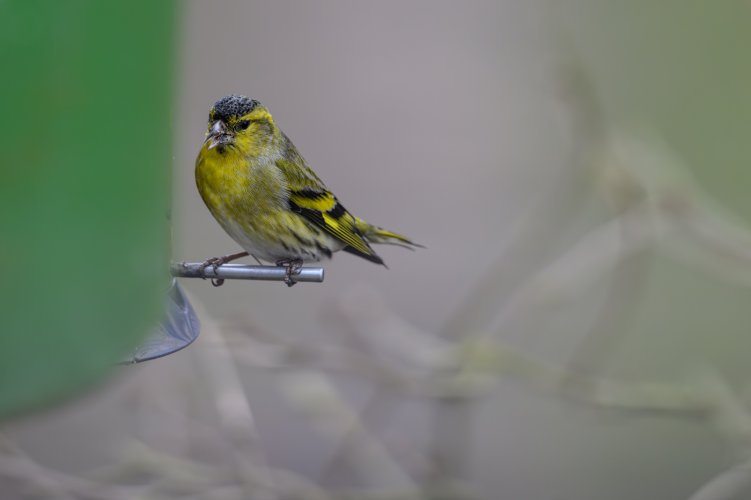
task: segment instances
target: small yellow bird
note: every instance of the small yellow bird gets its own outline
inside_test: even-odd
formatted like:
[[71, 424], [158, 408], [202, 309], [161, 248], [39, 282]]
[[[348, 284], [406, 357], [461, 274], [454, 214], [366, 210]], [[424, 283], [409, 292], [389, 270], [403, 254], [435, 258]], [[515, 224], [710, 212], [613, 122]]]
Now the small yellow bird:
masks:
[[[287, 267], [285, 283], [291, 287], [295, 282], [293, 278], [304, 262], [313, 262], [332, 257], [333, 252], [343, 250], [378, 264], [386, 265], [372, 248], [371, 243], [393, 244], [409, 248], [420, 247], [404, 236], [372, 225], [350, 214], [311, 169], [290, 140], [279, 128], [267, 108], [257, 101], [241, 95], [229, 95], [217, 101], [210, 110], [206, 138], [196, 160], [195, 173], [198, 191], [212, 214], [223, 228], [245, 251], [239, 253], [207, 259], [203, 265], [217, 267], [232, 260], [248, 255]], [[215, 280], [214, 285], [220, 286], [223, 280]]]

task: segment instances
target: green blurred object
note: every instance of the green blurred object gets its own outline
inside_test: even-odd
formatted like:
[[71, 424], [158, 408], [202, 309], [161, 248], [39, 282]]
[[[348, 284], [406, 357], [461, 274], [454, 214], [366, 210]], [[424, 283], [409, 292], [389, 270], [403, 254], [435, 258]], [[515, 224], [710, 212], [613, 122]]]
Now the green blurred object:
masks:
[[0, 56], [4, 75], [0, 89], [3, 116], [0, 126], [0, 257], [5, 265], [0, 290], [0, 418], [50, 403], [98, 380], [158, 322], [167, 288], [169, 180], [171, 156], [171, 106], [176, 7], [173, 1], [16, 1], [0, 1]]

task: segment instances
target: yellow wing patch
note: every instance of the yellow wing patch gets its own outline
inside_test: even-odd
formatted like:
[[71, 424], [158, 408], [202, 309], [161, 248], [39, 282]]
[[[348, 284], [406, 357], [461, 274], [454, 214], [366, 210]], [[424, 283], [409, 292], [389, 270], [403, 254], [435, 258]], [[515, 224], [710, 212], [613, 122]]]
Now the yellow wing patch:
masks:
[[374, 257], [375, 253], [357, 229], [355, 218], [341, 205], [333, 194], [327, 191], [313, 189], [309, 188], [297, 191], [292, 191], [289, 198], [290, 208], [318, 226], [350, 247], [357, 253], [363, 256]]

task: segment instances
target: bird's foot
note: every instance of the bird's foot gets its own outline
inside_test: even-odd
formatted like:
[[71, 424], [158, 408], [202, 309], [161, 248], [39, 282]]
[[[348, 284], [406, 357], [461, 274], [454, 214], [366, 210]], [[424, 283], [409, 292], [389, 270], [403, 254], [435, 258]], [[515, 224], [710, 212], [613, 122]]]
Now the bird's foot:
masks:
[[297, 283], [293, 278], [293, 275], [298, 275], [303, 265], [303, 261], [300, 259], [285, 259], [276, 262], [276, 266], [286, 267], [286, 272], [284, 282], [289, 288]]
[[[204, 270], [209, 267], [212, 267], [214, 272], [216, 272], [219, 266], [220, 266], [226, 262], [221, 257], [212, 257], [205, 260], [202, 264], [201, 268]], [[218, 287], [223, 285], [225, 279], [215, 278], [211, 278], [211, 282], [214, 287]], [[202, 279], [206, 279], [205, 275]]]
[[[219, 267], [226, 263], [248, 255], [248, 252], [238, 252], [240, 253], [231, 254], [219, 257], [212, 257], [205, 260], [202, 264], [202, 269], [205, 269], [211, 266], [215, 274]], [[220, 278], [212, 278], [211, 281], [212, 285], [216, 287], [222, 286], [225, 280]]]

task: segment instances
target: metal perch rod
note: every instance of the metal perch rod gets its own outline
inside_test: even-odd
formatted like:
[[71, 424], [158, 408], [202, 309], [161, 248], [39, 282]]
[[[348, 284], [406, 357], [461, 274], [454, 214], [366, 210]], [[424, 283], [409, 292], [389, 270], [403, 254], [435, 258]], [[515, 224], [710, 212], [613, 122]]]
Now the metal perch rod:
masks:
[[[261, 280], [276, 281], [284, 281], [286, 276], [286, 268], [279, 266], [266, 266], [235, 264], [223, 264], [215, 270], [212, 265], [206, 266], [200, 262], [180, 262], [171, 264], [171, 274], [176, 277], [188, 278]], [[324, 281], [324, 269], [320, 267], [304, 267], [292, 276], [295, 282], [315, 282], [319, 283]]]

